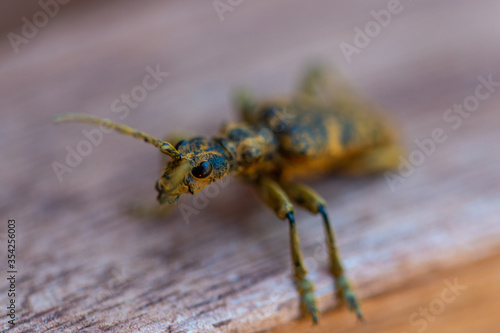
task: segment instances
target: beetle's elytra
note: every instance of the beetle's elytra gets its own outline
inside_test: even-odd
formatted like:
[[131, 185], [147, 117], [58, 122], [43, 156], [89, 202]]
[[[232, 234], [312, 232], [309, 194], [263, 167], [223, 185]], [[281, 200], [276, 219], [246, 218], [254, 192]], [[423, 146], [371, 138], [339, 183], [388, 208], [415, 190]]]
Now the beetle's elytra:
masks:
[[293, 202], [315, 214], [320, 213], [324, 223], [332, 273], [340, 299], [362, 320], [362, 315], [358, 301], [345, 275], [327, 213], [325, 200], [312, 189], [299, 183], [299, 179], [330, 173], [360, 175], [388, 170], [397, 167], [401, 149], [393, 132], [393, 127], [372, 110], [374, 106], [363, 101], [342, 82], [329, 75], [321, 67], [314, 67], [305, 73], [298, 90], [291, 98], [266, 100], [259, 103], [243, 92], [237, 95], [236, 102], [242, 116], [242, 122], [226, 124], [215, 138], [197, 137], [170, 143], [124, 125], [82, 114], [68, 114], [55, 117], [54, 122], [86, 122], [104, 125], [121, 133], [140, 139], [157, 147], [162, 153], [171, 157], [156, 185], [160, 204], [177, 202], [181, 194], [188, 193], [195, 194], [211, 183], [229, 175], [236, 176], [254, 185], [263, 201], [274, 211], [279, 218], [288, 220], [290, 229], [291, 249], [295, 280], [300, 295], [303, 312], [317, 322], [318, 318], [313, 284], [307, 279], [295, 223]]

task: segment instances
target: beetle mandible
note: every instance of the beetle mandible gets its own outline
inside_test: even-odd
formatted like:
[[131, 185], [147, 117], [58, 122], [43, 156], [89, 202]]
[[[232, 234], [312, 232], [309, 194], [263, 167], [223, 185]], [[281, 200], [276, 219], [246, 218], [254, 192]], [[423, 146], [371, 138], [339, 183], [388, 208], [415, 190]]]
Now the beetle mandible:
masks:
[[313, 284], [307, 278], [297, 232], [292, 201], [314, 214], [320, 214], [324, 224], [331, 271], [340, 300], [362, 320], [360, 305], [345, 274], [326, 208], [326, 201], [312, 189], [300, 183], [299, 179], [330, 173], [337, 174], [361, 175], [379, 172], [396, 168], [402, 151], [393, 127], [385, 118], [373, 111], [373, 104], [365, 101], [337, 75], [328, 75], [325, 68], [314, 66], [305, 73], [295, 94], [290, 98], [271, 99], [260, 102], [255, 100], [247, 92], [240, 92], [235, 99], [244, 121], [224, 125], [218, 136], [213, 138], [197, 137], [172, 143], [158, 139], [150, 135], [127, 126], [84, 114], [67, 114], [54, 117], [54, 122], [84, 122], [103, 125], [119, 132], [142, 140], [157, 147], [162, 153], [171, 157], [156, 185], [158, 203], [175, 204], [183, 193], [195, 194], [210, 184], [228, 175], [236, 176], [254, 185], [263, 202], [272, 209], [279, 218], [288, 221], [295, 282], [300, 296], [303, 313], [317, 322], [318, 317]]

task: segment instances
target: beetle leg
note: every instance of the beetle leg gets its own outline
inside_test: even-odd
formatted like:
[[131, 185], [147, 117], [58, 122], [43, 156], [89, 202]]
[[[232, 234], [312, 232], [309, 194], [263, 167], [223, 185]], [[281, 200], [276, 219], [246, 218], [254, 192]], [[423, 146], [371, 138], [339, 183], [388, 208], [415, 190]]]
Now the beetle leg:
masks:
[[264, 202], [276, 213], [279, 218], [288, 220], [290, 229], [290, 237], [292, 260], [294, 267], [294, 275], [297, 288], [301, 297], [301, 305], [303, 312], [307, 315], [312, 317], [314, 322], [318, 323], [318, 312], [314, 295], [314, 285], [306, 277], [307, 271], [304, 265], [293, 211], [293, 207], [287, 196], [278, 183], [268, 178], [262, 178], [257, 183], [259, 194]]
[[309, 67], [299, 82], [298, 89], [294, 97], [296, 101], [303, 102], [307, 105], [312, 102], [319, 103], [339, 111], [351, 112], [351, 110], [362, 110], [368, 107], [372, 108], [371, 104], [366, 101], [349, 82], [343, 74], [338, 69], [327, 66], [317, 64]]
[[248, 90], [243, 88], [240, 88], [235, 91], [234, 95], [233, 102], [237, 109], [240, 113], [243, 119], [247, 122], [253, 123], [254, 120], [252, 114], [255, 110], [257, 103], [252, 95]]
[[296, 96], [298, 100], [318, 102], [325, 105], [330, 106], [335, 105], [338, 99], [353, 95], [355, 90], [353, 90], [348, 82], [340, 72], [334, 68], [324, 65], [318, 64], [314, 64], [309, 67], [300, 80]]
[[359, 319], [363, 321], [363, 318], [359, 304], [347, 278], [346, 278], [336, 243], [334, 230], [332, 228], [325, 208], [326, 204], [325, 200], [312, 189], [304, 185], [294, 183], [290, 183], [283, 186], [287, 194], [298, 204], [315, 214], [320, 213], [323, 218], [330, 260], [331, 272], [334, 277], [338, 296], [348, 307], [350, 311], [354, 311]]
[[326, 75], [327, 69], [320, 65], [313, 65], [307, 69], [300, 81], [298, 89], [299, 93], [313, 98], [320, 97], [323, 92], [319, 90], [328, 85], [327, 82]]

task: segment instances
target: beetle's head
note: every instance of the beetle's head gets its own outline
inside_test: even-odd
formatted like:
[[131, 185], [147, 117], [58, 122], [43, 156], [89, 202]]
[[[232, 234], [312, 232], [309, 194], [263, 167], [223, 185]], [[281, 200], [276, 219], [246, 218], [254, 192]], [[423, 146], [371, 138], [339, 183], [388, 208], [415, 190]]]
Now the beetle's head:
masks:
[[142, 140], [157, 147], [163, 153], [173, 158], [166, 165], [162, 175], [155, 185], [158, 192], [158, 201], [161, 203], [175, 203], [181, 194], [186, 193], [195, 194], [213, 182], [219, 180], [230, 172], [231, 153], [223, 147], [223, 139], [209, 139], [197, 137], [187, 141], [185, 140], [179, 142], [175, 147], [170, 143], [156, 138], [150, 135], [125, 125], [115, 123], [109, 120], [83, 114], [67, 114], [54, 117], [54, 123], [73, 122], [83, 122], [95, 124], [102, 126], [106, 128], [115, 130], [120, 133]]
[[174, 158], [167, 163], [162, 175], [156, 184], [156, 189], [159, 193], [157, 198], [160, 203], [174, 203], [178, 201], [180, 195], [184, 193], [196, 194], [210, 184], [220, 179], [229, 173], [230, 169], [230, 164], [227, 151], [224, 149], [219, 141], [215, 139], [209, 139], [197, 137], [190, 140], [185, 140], [178, 142], [175, 148], [179, 154], [179, 158]]

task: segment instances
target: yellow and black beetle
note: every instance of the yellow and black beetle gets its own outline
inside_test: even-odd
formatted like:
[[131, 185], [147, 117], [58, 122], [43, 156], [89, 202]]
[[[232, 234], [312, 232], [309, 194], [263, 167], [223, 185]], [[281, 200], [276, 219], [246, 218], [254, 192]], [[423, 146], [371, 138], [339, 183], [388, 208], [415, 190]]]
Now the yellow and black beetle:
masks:
[[295, 221], [292, 201], [315, 214], [320, 213], [324, 222], [332, 275], [335, 279], [338, 296], [362, 320], [362, 315], [359, 304], [345, 275], [327, 213], [325, 200], [312, 189], [297, 182], [298, 179], [330, 173], [360, 175], [388, 170], [397, 167], [401, 150], [391, 125], [379, 115], [373, 112], [373, 105], [364, 101], [337, 76], [327, 75], [325, 70], [316, 66], [306, 72], [295, 95], [288, 99], [274, 99], [257, 102], [249, 94], [241, 92], [237, 95], [236, 102], [244, 121], [224, 125], [219, 135], [213, 138], [197, 137], [172, 144], [124, 125], [82, 114], [71, 114], [56, 116], [54, 122], [85, 122], [99, 124], [142, 140], [155, 146], [163, 153], [171, 157], [156, 185], [160, 204], [177, 202], [181, 194], [188, 193], [195, 194], [208, 185], [228, 175], [237, 176], [254, 185], [262, 199], [281, 219], [288, 220], [290, 229], [291, 249], [296, 284], [300, 294], [303, 311], [317, 322], [318, 318], [313, 285], [306, 277], [307, 272], [303, 262]]

